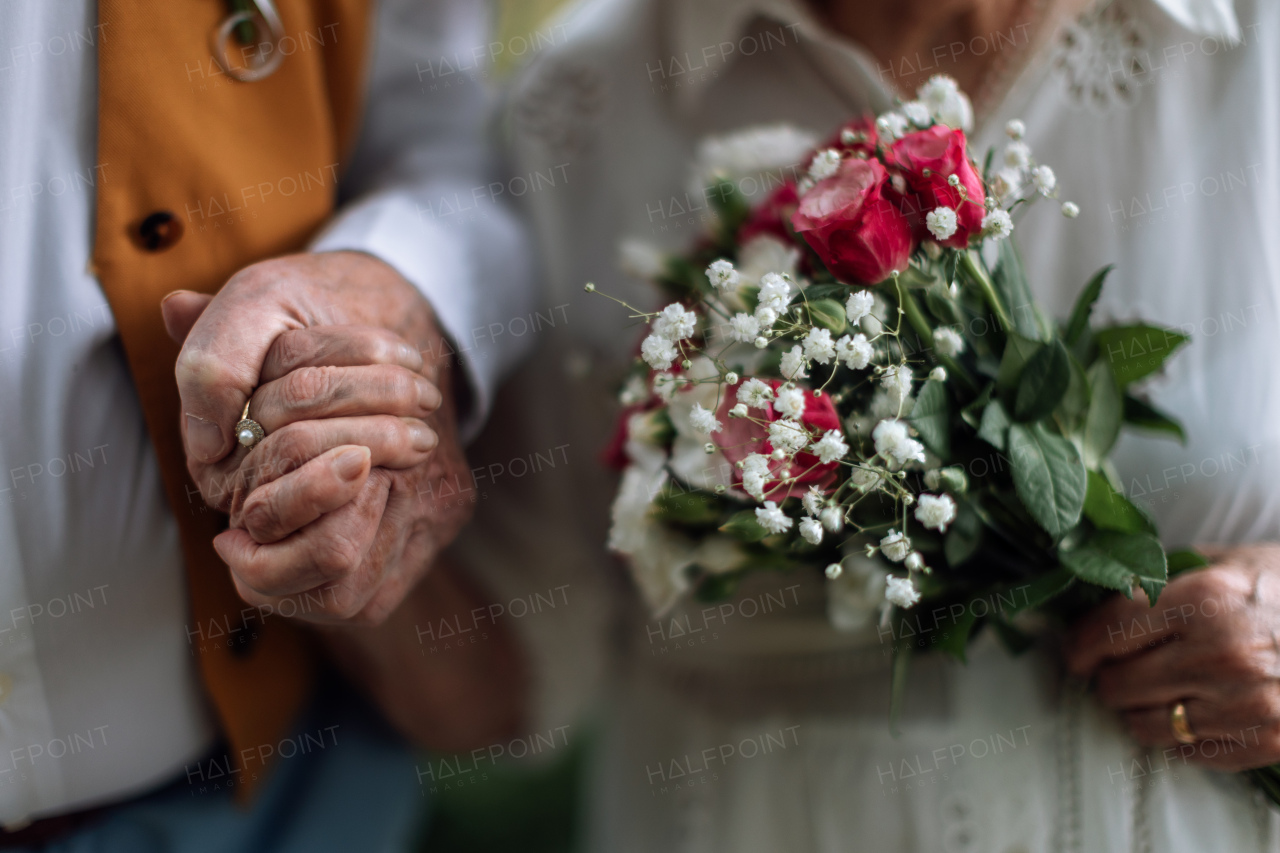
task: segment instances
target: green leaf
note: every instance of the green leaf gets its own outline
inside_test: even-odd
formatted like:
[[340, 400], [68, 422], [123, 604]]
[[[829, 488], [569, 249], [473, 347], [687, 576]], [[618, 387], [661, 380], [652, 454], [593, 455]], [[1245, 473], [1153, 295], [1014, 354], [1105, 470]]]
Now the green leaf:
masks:
[[1016, 420], [1025, 422], [1038, 420], [1048, 415], [1056, 408], [1066, 392], [1070, 382], [1070, 370], [1069, 355], [1060, 341], [1055, 340], [1039, 348], [1026, 363], [1019, 378], [1014, 406], [1014, 415]]
[[944, 540], [944, 554], [949, 567], [954, 568], [961, 566], [975, 554], [981, 542], [982, 528], [981, 520], [972, 508], [968, 500], [960, 499], [957, 503], [957, 515], [946, 533]]
[[902, 271], [899, 276], [899, 282], [904, 286], [916, 289], [922, 289], [930, 287], [937, 283], [937, 279], [932, 275], [917, 267], [913, 266], [909, 266], [906, 270]]
[[988, 383], [981, 393], [961, 410], [961, 417], [968, 425], [977, 430], [981, 422], [983, 410], [991, 399], [995, 388], [994, 383]]
[[1013, 391], [1017, 386], [1024, 367], [1033, 355], [1039, 350], [1042, 345], [1035, 341], [1021, 336], [1016, 333], [1010, 333], [1001, 360], [997, 380], [998, 387], [1003, 391]]
[[845, 331], [847, 323], [847, 316], [844, 306], [836, 300], [823, 298], [808, 302], [808, 310], [810, 319], [813, 324], [829, 330], [834, 335], [838, 335]]
[[711, 493], [693, 490], [689, 491], [676, 491], [668, 490], [656, 496], [652, 502], [650, 510], [651, 515], [658, 520], [693, 526], [705, 526], [715, 524], [720, 518], [723, 508], [721, 500]]
[[1001, 612], [1010, 617], [1021, 612], [1038, 609], [1073, 585], [1076, 579], [1075, 574], [1064, 568], [1058, 568], [1036, 577], [1028, 582], [996, 591], [998, 601], [1007, 593], [1014, 602], [1012, 606], [1002, 605]]
[[1211, 562], [1208, 558], [1193, 549], [1181, 549], [1167, 554], [1167, 565], [1169, 577], [1185, 572], [1209, 566]]
[[1027, 425], [1015, 424], [1010, 427], [1008, 437], [1008, 451], [1011, 459], [1013, 480], [1019, 499], [1035, 520], [1055, 539], [1060, 539], [1079, 522], [1086, 492], [1086, 472], [1075, 446], [1069, 441], [1050, 432], [1039, 424]]
[[1118, 437], [1122, 423], [1123, 409], [1122, 399], [1112, 373], [1107, 364], [1101, 360], [1094, 363], [1087, 372], [1091, 397], [1083, 435], [1083, 450], [1086, 467], [1097, 468], [1110, 452]]
[[919, 392], [909, 420], [929, 449], [945, 461], [950, 455], [950, 401], [944, 383], [929, 379]]
[[1087, 328], [1090, 316], [1093, 308], [1102, 291], [1103, 284], [1108, 274], [1114, 269], [1114, 265], [1107, 265], [1097, 272], [1089, 281], [1077, 299], [1065, 332], [1065, 339], [1067, 344], [1074, 345]]
[[1037, 311], [1016, 246], [1012, 240], [1001, 240], [999, 244], [998, 260], [991, 276], [992, 283], [1007, 308], [1017, 333], [1028, 339], [1039, 340], [1044, 338], [1043, 330], [1037, 320]]
[[1059, 554], [1061, 562], [1080, 579], [1098, 586], [1119, 591], [1132, 599], [1132, 588], [1136, 583], [1141, 585], [1153, 606], [1160, 590], [1167, 581], [1167, 566], [1164, 551], [1155, 537], [1149, 534], [1126, 534], [1104, 531], [1093, 535], [1084, 546]]
[[984, 410], [978, 430], [978, 437], [999, 450], [1005, 451], [1007, 443], [1007, 432], [1011, 422], [1001, 403], [997, 400], [992, 400]]
[[730, 517], [730, 519], [720, 527], [719, 531], [727, 534], [743, 542], [751, 543], [760, 541], [768, 535], [768, 531], [757, 522], [754, 510], [743, 510]]
[[1056, 417], [1060, 418], [1064, 426], [1064, 433], [1070, 436], [1078, 435], [1084, 428], [1090, 403], [1090, 394], [1089, 383], [1084, 370], [1075, 356], [1069, 354], [1070, 380], [1067, 390], [1054, 413]]
[[1094, 337], [1099, 349], [1100, 357], [1109, 363], [1118, 385], [1122, 388], [1157, 371], [1175, 350], [1190, 340], [1189, 336], [1174, 330], [1143, 324], [1110, 327], [1097, 330]]
[[1125, 395], [1123, 402], [1123, 418], [1125, 422], [1142, 429], [1163, 433], [1175, 438], [1185, 446], [1187, 439], [1183, 428], [1177, 420], [1153, 407], [1144, 401], [1130, 395]]
[[1140, 509], [1133, 504], [1122, 494], [1114, 489], [1103, 474], [1096, 471], [1089, 471], [1084, 509], [1085, 516], [1098, 528], [1122, 533], [1155, 533], [1154, 525]]

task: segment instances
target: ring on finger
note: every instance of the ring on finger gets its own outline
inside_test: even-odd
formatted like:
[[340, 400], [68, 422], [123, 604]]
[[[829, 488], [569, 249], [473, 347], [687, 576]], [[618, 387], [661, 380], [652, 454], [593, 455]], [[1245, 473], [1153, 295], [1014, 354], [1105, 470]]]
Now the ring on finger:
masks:
[[241, 420], [236, 424], [234, 429], [238, 442], [243, 446], [250, 449], [260, 442], [265, 436], [265, 431], [261, 424], [249, 417], [249, 409], [250, 401], [247, 400], [243, 411]]
[[1188, 720], [1186, 708], [1184, 702], [1177, 702], [1170, 708], [1170, 726], [1175, 740], [1181, 744], [1193, 744], [1197, 741], [1197, 737], [1191, 728]]

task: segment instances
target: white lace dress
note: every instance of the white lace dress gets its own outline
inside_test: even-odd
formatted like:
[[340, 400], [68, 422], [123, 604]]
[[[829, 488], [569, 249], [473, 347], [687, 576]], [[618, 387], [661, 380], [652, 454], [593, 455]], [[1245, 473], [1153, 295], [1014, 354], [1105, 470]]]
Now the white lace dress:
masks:
[[[508, 119], [515, 174], [563, 176], [526, 194], [546, 263], [549, 306], [564, 305], [567, 322], [543, 332], [540, 352], [511, 384], [475, 456], [478, 464], [564, 444], [570, 464], [490, 491], [462, 551], [494, 584], [568, 582], [570, 607], [525, 623], [546, 707], [604, 667], [608, 685], [591, 784], [591, 845], [600, 851], [845, 851], [1033, 853], [1044, 851], [1249, 851], [1278, 849], [1274, 815], [1239, 779], [1135, 748], [1112, 716], [1061, 678], [1053, 636], [1016, 660], [989, 639], [973, 649], [967, 667], [929, 655], [916, 656], [899, 737], [888, 731], [888, 649], [875, 630], [836, 631], [826, 618], [832, 595], [857, 595], [816, 578], [758, 576], [725, 611], [691, 605], [660, 621], [647, 620], [616, 563], [603, 552], [614, 480], [595, 460], [614, 427], [611, 393], [639, 335], [615, 303], [581, 293], [584, 281], [645, 305], [656, 296], [617, 270], [618, 241], [633, 237], [678, 249], [705, 226], [710, 211], [688, 181], [700, 138], [753, 125], [783, 121], [824, 135], [854, 113], [888, 107], [890, 70], [826, 35], [789, 0], [599, 0], [579, 5], [566, 20], [565, 39], [537, 59], [515, 89]], [[1155, 403], [1183, 417], [1188, 444], [1129, 435], [1116, 458], [1130, 496], [1152, 509], [1170, 546], [1196, 541], [1246, 542], [1280, 538], [1280, 373], [1273, 369], [1280, 328], [1280, 6], [1270, 0], [1121, 0], [1062, 29], [1026, 63], [974, 130], [975, 149], [1001, 143], [1006, 120], [1023, 118], [1036, 158], [1055, 167], [1063, 194], [1083, 211], [1073, 223], [1042, 203], [1019, 224], [1017, 234], [1039, 299], [1062, 317], [1090, 274], [1105, 263], [1119, 264], [1099, 306], [1104, 315], [1186, 327], [1196, 339], [1149, 388]], [[927, 647], [941, 631], [924, 626], [919, 641]]]

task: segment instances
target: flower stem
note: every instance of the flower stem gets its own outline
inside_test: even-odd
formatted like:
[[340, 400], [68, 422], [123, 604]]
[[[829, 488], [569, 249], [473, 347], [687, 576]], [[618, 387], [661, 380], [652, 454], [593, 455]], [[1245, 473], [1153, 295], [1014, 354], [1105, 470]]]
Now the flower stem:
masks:
[[969, 251], [961, 251], [959, 259], [959, 264], [966, 274], [979, 288], [985, 300], [991, 308], [1002, 328], [1007, 333], [1014, 331], [1015, 327], [990, 279], [978, 263], [973, 252]]
[[[900, 284], [898, 288], [901, 306], [908, 320], [920, 338], [923, 346], [928, 347], [932, 345], [932, 337], [933, 331], [914, 297], [906, 287]], [[978, 387], [976, 383], [964, 368], [952, 358], [938, 353], [935, 348], [933, 354], [936, 359], [947, 371], [949, 376], [956, 378], [972, 393], [977, 393]]]

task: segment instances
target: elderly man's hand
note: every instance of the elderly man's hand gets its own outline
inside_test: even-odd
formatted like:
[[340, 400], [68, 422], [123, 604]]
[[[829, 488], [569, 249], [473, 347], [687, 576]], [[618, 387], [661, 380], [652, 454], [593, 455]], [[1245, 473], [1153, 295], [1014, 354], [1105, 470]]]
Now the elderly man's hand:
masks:
[[[214, 545], [229, 566], [240, 595], [250, 604], [264, 605], [311, 591], [298, 617], [319, 622], [380, 623], [400, 602], [471, 515], [469, 501], [435, 501], [445, 482], [455, 489], [470, 478], [457, 435], [449, 368], [439, 363], [443, 340], [428, 304], [414, 288], [385, 263], [360, 253], [337, 252], [294, 256], [258, 263], [239, 272], [213, 299], [184, 291], [169, 295], [163, 307], [169, 332], [184, 343], [177, 365], [189, 469], [208, 504], [231, 514], [233, 528], [216, 537]], [[248, 399], [251, 417], [263, 426], [267, 436], [250, 451], [240, 446], [232, 433]]]
[[[1132, 601], [1116, 596], [1076, 625], [1068, 644], [1067, 661], [1072, 673], [1095, 679], [1097, 695], [1105, 705], [1122, 713], [1135, 740], [1147, 746], [1176, 748], [1183, 757], [1223, 770], [1236, 771], [1280, 762], [1280, 545], [1260, 545], [1225, 549], [1200, 549], [1213, 560], [1213, 566], [1172, 579], [1153, 609], [1139, 593]], [[1177, 702], [1184, 703], [1190, 727], [1198, 743], [1179, 746], [1171, 728], [1171, 708]]]

